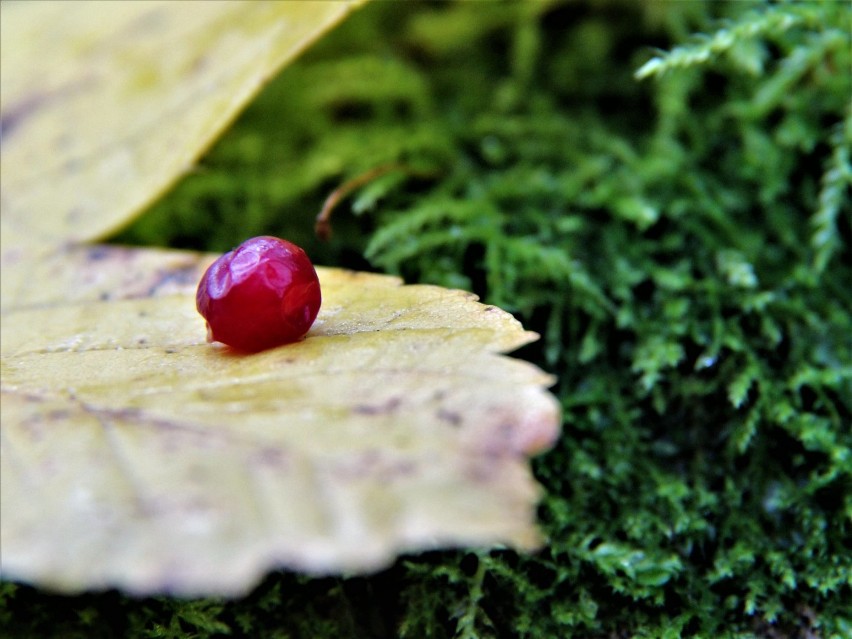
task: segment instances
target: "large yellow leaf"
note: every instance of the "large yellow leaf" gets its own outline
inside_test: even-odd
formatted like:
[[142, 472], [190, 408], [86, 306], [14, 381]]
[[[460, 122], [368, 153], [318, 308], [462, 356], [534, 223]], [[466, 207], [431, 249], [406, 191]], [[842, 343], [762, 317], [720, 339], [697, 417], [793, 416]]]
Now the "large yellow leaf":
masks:
[[526, 458], [550, 446], [558, 431], [558, 406], [544, 389], [552, 380], [535, 367], [500, 355], [535, 338], [504, 311], [477, 303], [469, 294], [425, 286], [403, 286], [394, 278], [319, 268], [325, 303], [305, 341], [247, 357], [204, 342], [204, 323], [194, 310], [194, 288], [211, 255], [79, 245], [123, 223], [185, 170], [271, 72], [349, 9], [349, 3], [135, 3], [2, 3], [2, 278], [0, 528], [2, 576], [68, 592], [115, 586], [134, 593], [241, 594], [266, 571], [279, 566], [316, 573], [374, 570], [403, 552], [443, 546], [505, 543], [528, 549], [539, 543], [533, 517], [538, 492]]
[[181, 2], [136, 0], [132, 2], [2, 2], [0, 97], [2, 234], [3, 250], [98, 238], [116, 229], [193, 167], [194, 162], [277, 70], [362, 0], [263, 2], [252, 0]]
[[203, 323], [194, 308], [194, 285], [210, 257], [184, 253], [97, 248], [71, 250], [61, 261], [44, 263], [33, 277], [42, 283], [23, 304], [4, 314], [2, 350], [2, 491], [0, 524], [3, 575], [66, 591], [115, 585], [133, 593], [242, 594], [267, 570], [280, 565], [313, 573], [377, 570], [400, 552], [451, 545], [509, 544], [523, 549], [540, 542], [533, 522], [538, 490], [527, 466], [527, 456], [549, 447], [558, 432], [558, 407], [543, 389], [551, 380], [534, 366], [496, 354], [533, 340], [508, 313], [479, 303], [469, 294], [428, 286], [401, 286], [396, 278], [319, 268], [325, 302], [316, 323], [304, 341], [247, 357], [205, 343]]

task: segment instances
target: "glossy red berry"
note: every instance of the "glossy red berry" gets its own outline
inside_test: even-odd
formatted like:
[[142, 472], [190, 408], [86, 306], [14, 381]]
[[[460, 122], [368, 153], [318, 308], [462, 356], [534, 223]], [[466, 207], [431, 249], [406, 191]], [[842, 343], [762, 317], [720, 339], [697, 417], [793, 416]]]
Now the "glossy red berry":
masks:
[[292, 243], [270, 236], [261, 236], [250, 239], [218, 259], [206, 271], [199, 284], [196, 297], [197, 310], [207, 321], [208, 341], [219, 341], [239, 350], [254, 352], [296, 341], [305, 335], [316, 318], [321, 302], [320, 286], [315, 269], [304, 251]]

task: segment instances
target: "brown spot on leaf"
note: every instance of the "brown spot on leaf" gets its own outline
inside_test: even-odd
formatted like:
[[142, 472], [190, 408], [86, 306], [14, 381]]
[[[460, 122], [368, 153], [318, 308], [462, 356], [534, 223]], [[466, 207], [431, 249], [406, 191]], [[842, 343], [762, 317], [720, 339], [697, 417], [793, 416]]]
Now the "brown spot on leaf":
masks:
[[265, 447], [255, 451], [250, 455], [249, 462], [252, 465], [258, 465], [281, 469], [287, 467], [287, 457], [284, 451], [279, 448], [269, 447]]
[[70, 82], [51, 90], [41, 90], [30, 94], [8, 107], [0, 117], [0, 134], [4, 138], [4, 142], [8, 142], [9, 136], [19, 128], [27, 120], [39, 111], [52, 106], [59, 102], [64, 98], [93, 86], [93, 78], [86, 77], [82, 79]]
[[462, 423], [462, 418], [459, 413], [442, 408], [437, 411], [436, 415], [438, 419], [455, 427], [457, 427]]
[[88, 260], [98, 262], [96, 261], [101, 261], [116, 255], [116, 250], [106, 246], [96, 246], [89, 249], [86, 256]]
[[357, 405], [353, 407], [353, 412], [357, 414], [366, 415], [384, 415], [393, 413], [402, 403], [401, 398], [395, 397], [382, 404], [375, 405], [363, 404]]
[[198, 282], [199, 276], [195, 265], [190, 265], [164, 271], [159, 271], [156, 278], [146, 293], [147, 296], [153, 297], [167, 289], [181, 289], [189, 285], [194, 285]]
[[47, 103], [50, 93], [42, 92], [30, 96], [16, 104], [12, 105], [0, 118], [0, 136], [4, 137], [4, 142], [8, 142], [8, 138], [23, 122], [34, 114]]
[[384, 452], [377, 449], [369, 449], [345, 462], [339, 463], [335, 470], [336, 476], [340, 479], [344, 479], [348, 481], [365, 480], [376, 480], [387, 482], [411, 476], [417, 473], [418, 469], [416, 462], [407, 458], [395, 459], [389, 456]]

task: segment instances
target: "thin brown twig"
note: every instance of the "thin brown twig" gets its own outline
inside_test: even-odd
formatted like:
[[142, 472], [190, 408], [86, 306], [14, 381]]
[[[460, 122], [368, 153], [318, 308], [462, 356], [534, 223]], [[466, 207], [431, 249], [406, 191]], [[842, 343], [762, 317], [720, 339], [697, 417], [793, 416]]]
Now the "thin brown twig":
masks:
[[349, 195], [355, 190], [376, 179], [397, 170], [413, 175], [431, 176], [435, 173], [416, 170], [409, 166], [394, 162], [375, 167], [341, 184], [330, 193], [324, 202], [315, 222], [315, 234], [321, 241], [327, 241], [331, 238], [332, 232], [330, 218], [333, 211], [340, 201]]

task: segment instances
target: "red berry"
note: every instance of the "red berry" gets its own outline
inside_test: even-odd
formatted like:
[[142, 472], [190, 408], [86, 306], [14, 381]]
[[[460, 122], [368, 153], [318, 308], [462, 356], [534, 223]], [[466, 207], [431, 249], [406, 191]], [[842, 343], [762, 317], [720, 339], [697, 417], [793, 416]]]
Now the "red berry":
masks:
[[321, 303], [320, 285], [315, 269], [303, 249], [289, 242], [268, 235], [250, 239], [218, 259], [206, 271], [199, 284], [196, 297], [197, 310], [207, 321], [208, 341], [220, 341], [238, 350], [254, 352], [296, 341], [305, 335], [315, 319]]

